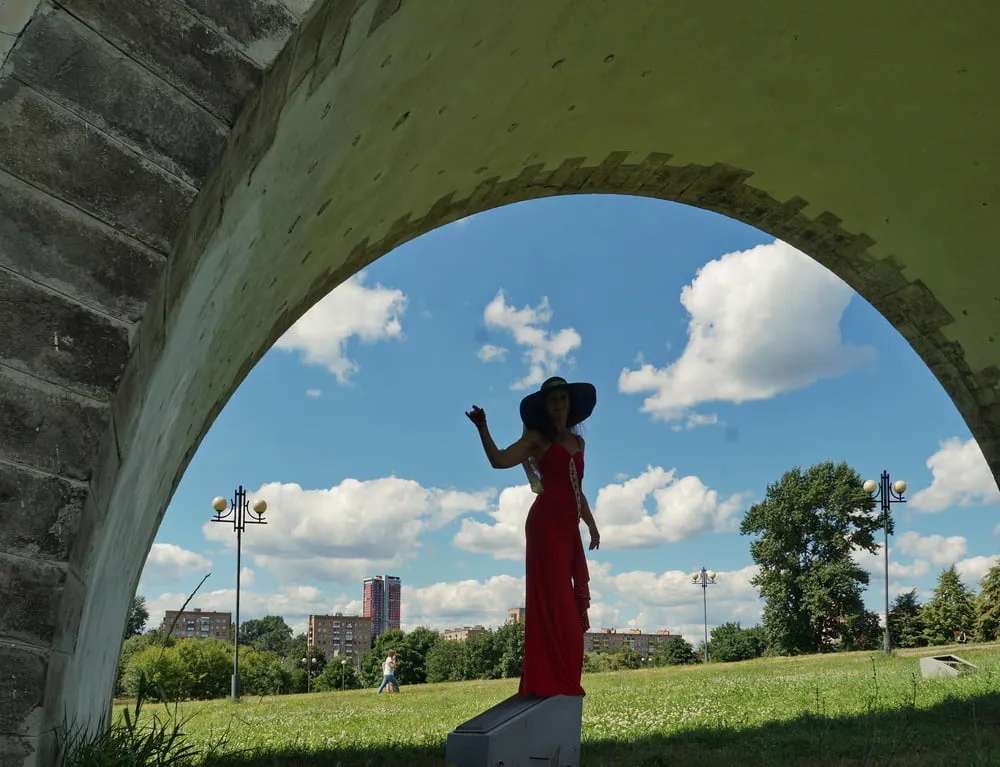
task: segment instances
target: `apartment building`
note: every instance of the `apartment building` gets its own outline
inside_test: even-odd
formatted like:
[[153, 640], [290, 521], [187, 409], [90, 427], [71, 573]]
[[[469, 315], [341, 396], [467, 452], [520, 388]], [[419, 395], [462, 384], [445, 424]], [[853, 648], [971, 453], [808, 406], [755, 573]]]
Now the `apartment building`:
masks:
[[668, 630], [659, 630], [654, 633], [643, 633], [639, 628], [631, 628], [620, 631], [614, 628], [603, 628], [598, 631], [594, 631], [585, 633], [585, 651], [590, 652], [604, 651], [609, 652], [629, 647], [637, 652], [645, 658], [655, 653], [665, 645], [674, 635]]
[[333, 615], [309, 615], [308, 620], [307, 638], [309, 645], [323, 650], [328, 663], [334, 662], [334, 658], [345, 657], [358, 669], [364, 653], [371, 648], [373, 636], [371, 619], [363, 616], [346, 616], [339, 612]]
[[372, 636], [376, 637], [388, 630], [400, 628], [401, 606], [401, 580], [398, 576], [380, 575], [363, 580], [363, 607], [362, 616], [371, 619], [371, 626]]
[[228, 612], [210, 612], [203, 611], [199, 608], [194, 608], [188, 611], [167, 610], [160, 627], [160, 631], [176, 639], [191, 638], [214, 638], [229, 641], [232, 636], [232, 614]]
[[525, 607], [515, 607], [508, 609], [507, 614], [508, 614], [507, 623], [524, 623], [525, 617]]
[[486, 629], [480, 624], [475, 626], [468, 626], [460, 628], [450, 629], [441, 632], [442, 639], [453, 641], [464, 641], [476, 635], [485, 633]]

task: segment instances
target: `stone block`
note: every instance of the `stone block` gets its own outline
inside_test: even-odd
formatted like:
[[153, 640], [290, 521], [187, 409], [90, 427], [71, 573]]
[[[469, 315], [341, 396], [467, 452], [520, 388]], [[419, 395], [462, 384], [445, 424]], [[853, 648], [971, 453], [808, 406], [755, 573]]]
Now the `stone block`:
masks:
[[82, 481], [89, 480], [97, 442], [103, 433], [110, 411], [109, 406], [85, 399], [14, 371], [0, 368], [0, 432], [5, 436], [0, 442], [0, 458], [36, 468], [44, 472]]
[[0, 583], [4, 584], [5, 597], [0, 602], [0, 640], [6, 639], [47, 646], [51, 645], [59, 621], [61, 617], [59, 608], [67, 572], [56, 565], [24, 558], [0, 555]]
[[110, 227], [0, 171], [0, 264], [109, 314], [133, 322], [141, 318], [147, 301], [166, 262], [162, 255], [118, 233]]
[[268, 67], [297, 27], [297, 18], [279, 0], [247, 0], [237, 3], [226, 3], [215, 0], [183, 0], [184, 4], [193, 9], [213, 27], [235, 41], [246, 54], [262, 68]]
[[16, 37], [22, 30], [32, 17], [38, 5], [38, 0], [5, 0], [0, 6], [0, 32]]
[[253, 63], [234, 49], [223, 36], [203, 23], [180, 4], [155, 0], [65, 0], [60, 4], [90, 27], [227, 123], [232, 123], [247, 95], [259, 85], [261, 73]]
[[71, 113], [24, 87], [11, 78], [0, 84], [0, 168], [74, 205], [155, 249], [166, 253], [195, 194], [191, 187], [161, 170]]
[[307, 75], [311, 73], [314, 67], [320, 43], [325, 29], [326, 15], [332, 3], [319, 0], [308, 15], [303, 19], [297, 31], [295, 44], [296, 49], [288, 86], [288, 94], [293, 93]]
[[46, 658], [41, 652], [0, 642], [0, 699], [5, 704], [0, 707], [0, 733], [11, 735], [19, 734], [28, 731], [27, 721], [34, 710], [43, 704], [46, 679]]
[[325, 0], [329, 6], [325, 18], [325, 25], [320, 41], [309, 87], [310, 95], [320, 85], [339, 63], [341, 55], [353, 17], [361, 5], [362, 0], [339, 0], [335, 2]]
[[0, 363], [66, 386], [96, 399], [109, 400], [129, 354], [128, 329], [126, 325], [111, 320], [65, 297], [43, 289], [7, 271], [0, 271], [0, 305], [10, 308], [0, 314]]
[[39, 18], [25, 31], [16, 55], [11, 60], [13, 72], [19, 79], [83, 116], [90, 122], [115, 136], [194, 186], [198, 186], [213, 166], [223, 147], [227, 131], [224, 124], [169, 84], [123, 54], [77, 20], [62, 11], [56, 11]]
[[38, 474], [7, 464], [0, 463], [0, 553], [10, 553], [29, 558], [64, 561], [68, 560], [70, 549], [78, 531], [87, 493], [86, 488], [55, 477]]
[[[37, 759], [37, 748], [34, 738], [25, 738], [17, 736], [0, 735], [0, 767], [36, 767], [39, 763]], [[0, 726], [2, 726], [4, 709], [0, 708]]]

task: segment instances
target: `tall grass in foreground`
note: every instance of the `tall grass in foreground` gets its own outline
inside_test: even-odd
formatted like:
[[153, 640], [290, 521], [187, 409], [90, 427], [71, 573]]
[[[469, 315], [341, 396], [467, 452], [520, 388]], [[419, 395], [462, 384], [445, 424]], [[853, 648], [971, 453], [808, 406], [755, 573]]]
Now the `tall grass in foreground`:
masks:
[[[921, 680], [917, 658], [855, 653], [586, 675], [583, 732], [583, 764], [603, 766], [696, 763], [701, 767], [720, 765], [1000, 765], [1000, 649], [961, 651], [961, 655], [981, 667], [978, 672], [947, 680]], [[447, 733], [459, 723], [515, 692], [517, 679], [403, 687], [400, 695], [375, 697], [372, 690], [247, 699], [117, 708], [115, 726], [103, 745], [70, 749], [62, 767], [101, 765], [158, 765], [184, 767], [355, 765], [442, 765]], [[118, 753], [126, 748], [137, 756], [127, 759]]]

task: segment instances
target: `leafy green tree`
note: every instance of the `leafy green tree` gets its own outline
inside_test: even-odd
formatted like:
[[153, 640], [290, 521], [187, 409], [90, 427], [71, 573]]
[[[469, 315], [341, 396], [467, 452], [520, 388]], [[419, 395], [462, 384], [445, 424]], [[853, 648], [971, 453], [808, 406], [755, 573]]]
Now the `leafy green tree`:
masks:
[[664, 642], [659, 651], [654, 657], [655, 665], [682, 665], [698, 663], [699, 659], [690, 643], [681, 636], [672, 636]]
[[306, 633], [299, 633], [291, 640], [289, 653], [285, 656], [281, 656], [283, 660], [296, 660], [304, 657], [309, 646]]
[[883, 646], [883, 632], [878, 614], [866, 609], [860, 613], [844, 619], [840, 630], [841, 642], [839, 647], [840, 651], [857, 651], [878, 649]]
[[643, 659], [641, 654], [631, 647], [625, 646], [616, 653], [619, 668], [625, 670], [633, 670], [638, 669], [643, 666]]
[[923, 607], [924, 636], [930, 645], [943, 644], [953, 641], [953, 634], [957, 631], [973, 632], [975, 623], [975, 599], [973, 593], [962, 581], [954, 565], [940, 572], [933, 598]]
[[1000, 563], [990, 568], [980, 582], [980, 591], [976, 604], [975, 634], [980, 641], [996, 641], [1000, 636]]
[[[820, 652], [842, 634], [845, 623], [865, 613], [862, 592], [870, 577], [851, 557], [854, 549], [876, 552], [875, 532], [883, 528], [883, 519], [874, 513], [874, 500], [863, 490], [861, 479], [847, 464], [828, 461], [813, 466], [804, 472], [797, 467], [785, 473], [779, 482], [768, 486], [765, 500], [749, 508], [741, 524], [741, 534], [758, 536], [750, 545], [752, 559], [761, 569], [752, 581], [765, 601], [762, 621], [769, 645], [779, 652], [791, 654]], [[891, 518], [886, 521], [890, 534], [894, 528]]]
[[142, 697], [148, 700], [168, 702], [182, 700], [187, 682], [185, 669], [173, 649], [149, 645], [131, 657], [124, 671], [124, 689], [127, 696], [134, 698]]
[[928, 643], [924, 634], [925, 628], [922, 613], [922, 609], [918, 599], [916, 589], [912, 589], [897, 596], [890, 605], [889, 612], [889, 620], [890, 640], [893, 647], [904, 648], [912, 648], [924, 646]]
[[413, 685], [427, 682], [426, 658], [430, 650], [437, 644], [443, 640], [438, 632], [425, 627], [417, 627], [405, 635], [404, 644], [412, 654], [413, 663], [412, 674], [413, 682], [406, 682]]
[[599, 651], [585, 653], [583, 669], [584, 673], [601, 673], [616, 670], [614, 667], [615, 663], [613, 657], [610, 653]]
[[276, 653], [269, 651], [258, 651], [250, 649], [240, 653], [240, 672], [242, 687], [244, 694], [252, 696], [276, 695], [291, 692], [291, 674], [284, 668], [280, 659]]
[[122, 646], [118, 666], [116, 671], [115, 696], [122, 696], [126, 694], [124, 673], [130, 661], [135, 655], [148, 647], [162, 645], [162, 636], [157, 632], [133, 636], [125, 640]]
[[506, 622], [494, 631], [494, 639], [499, 657], [498, 678], [515, 678], [520, 677], [522, 669], [524, 653], [524, 624], [520, 622]]
[[181, 697], [194, 700], [207, 700], [224, 697], [230, 692], [233, 661], [231, 649], [225, 641], [216, 639], [192, 639], [182, 639], [165, 651], [176, 658], [184, 673], [184, 683], [182, 687]]
[[430, 683], [451, 682], [457, 682], [467, 679], [468, 657], [468, 648], [466, 642], [447, 640], [442, 640], [429, 649], [426, 658], [426, 681]]
[[340, 690], [343, 681], [343, 689], [357, 689], [361, 687], [361, 683], [353, 663], [349, 660], [343, 664], [336, 660], [326, 665], [324, 672], [313, 681], [313, 690], [322, 691]]
[[143, 633], [146, 623], [149, 619], [149, 615], [145, 598], [140, 595], [134, 595], [131, 601], [127, 615], [124, 637], [125, 640]]
[[468, 656], [467, 679], [495, 679], [502, 678], [502, 650], [498, 645], [495, 634], [492, 630], [488, 630], [474, 635], [465, 640]]
[[761, 627], [743, 628], [739, 622], [729, 622], [713, 628], [711, 632], [710, 655], [712, 660], [718, 662], [728, 662], [743, 661], [761, 657], [767, 648]]
[[281, 616], [268, 615], [260, 619], [253, 619], [243, 622], [240, 627], [240, 643], [249, 645], [259, 651], [272, 651], [282, 658], [288, 657], [292, 642], [292, 630]]

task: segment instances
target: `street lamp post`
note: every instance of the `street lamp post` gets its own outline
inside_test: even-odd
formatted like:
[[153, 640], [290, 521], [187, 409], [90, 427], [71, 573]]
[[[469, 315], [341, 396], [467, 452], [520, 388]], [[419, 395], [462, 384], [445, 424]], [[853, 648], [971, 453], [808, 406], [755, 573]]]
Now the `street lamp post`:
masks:
[[251, 507], [250, 503], [247, 499], [245, 490], [241, 484], [236, 490], [232, 501], [227, 505], [226, 499], [220, 496], [213, 499], [212, 506], [216, 513], [211, 521], [231, 523], [236, 533], [237, 539], [235, 620], [234, 641], [234, 670], [232, 678], [231, 694], [233, 701], [240, 701], [241, 685], [239, 673], [239, 642], [241, 551], [242, 535], [246, 524], [267, 524], [263, 517], [267, 509], [267, 503], [261, 499], [256, 500]]
[[887, 655], [891, 654], [891, 644], [889, 622], [889, 549], [888, 543], [890, 514], [891, 504], [896, 502], [905, 503], [903, 496], [907, 488], [906, 481], [900, 480], [891, 483], [888, 471], [883, 471], [879, 481], [869, 480], [864, 482], [863, 489], [880, 503], [884, 533], [885, 602], [884, 645], [884, 651]]
[[311, 693], [311, 681], [312, 669], [313, 665], [317, 662], [316, 658], [312, 658], [308, 659], [304, 657], [301, 662], [306, 665], [307, 681], [307, 694]]
[[345, 679], [346, 663], [346, 659], [341, 659], [342, 673], [342, 683], [341, 690], [344, 691], [345, 689]]
[[707, 587], [716, 583], [717, 574], [713, 571], [708, 571], [703, 566], [699, 572], [692, 574], [692, 584], [701, 586], [703, 590], [704, 624], [705, 635], [704, 654], [704, 662], [709, 664], [709, 641], [707, 611]]

